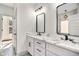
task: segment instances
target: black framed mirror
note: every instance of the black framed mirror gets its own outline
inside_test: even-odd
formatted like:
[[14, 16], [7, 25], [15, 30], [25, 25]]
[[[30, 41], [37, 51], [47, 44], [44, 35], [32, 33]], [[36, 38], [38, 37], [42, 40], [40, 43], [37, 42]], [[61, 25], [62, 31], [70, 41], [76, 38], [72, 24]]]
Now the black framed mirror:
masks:
[[56, 10], [57, 20], [57, 34], [64, 35], [67, 37], [68, 36], [72, 36], [79, 37], [79, 3], [65, 3], [63, 4], [62, 4], [58, 6], [57, 6]]
[[36, 17], [36, 32], [40, 35], [42, 34], [40, 33], [45, 33], [45, 13], [40, 13], [42, 14], [38, 14]]

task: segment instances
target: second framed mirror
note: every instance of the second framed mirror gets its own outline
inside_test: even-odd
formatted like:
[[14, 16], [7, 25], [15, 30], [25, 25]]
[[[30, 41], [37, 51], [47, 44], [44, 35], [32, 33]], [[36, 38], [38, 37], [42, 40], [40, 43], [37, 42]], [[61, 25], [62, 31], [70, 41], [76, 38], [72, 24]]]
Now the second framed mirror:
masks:
[[38, 14], [36, 17], [36, 32], [40, 35], [42, 34], [40, 33], [45, 33], [45, 13], [40, 13], [42, 14]]

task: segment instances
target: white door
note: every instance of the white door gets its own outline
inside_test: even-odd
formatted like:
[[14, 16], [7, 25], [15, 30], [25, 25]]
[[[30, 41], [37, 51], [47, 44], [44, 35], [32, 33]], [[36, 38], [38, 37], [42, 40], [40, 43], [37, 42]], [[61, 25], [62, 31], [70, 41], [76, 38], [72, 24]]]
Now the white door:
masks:
[[15, 49], [15, 53], [16, 52], [17, 44], [16, 45], [17, 41], [17, 23], [15, 18], [13, 18], [13, 45]]

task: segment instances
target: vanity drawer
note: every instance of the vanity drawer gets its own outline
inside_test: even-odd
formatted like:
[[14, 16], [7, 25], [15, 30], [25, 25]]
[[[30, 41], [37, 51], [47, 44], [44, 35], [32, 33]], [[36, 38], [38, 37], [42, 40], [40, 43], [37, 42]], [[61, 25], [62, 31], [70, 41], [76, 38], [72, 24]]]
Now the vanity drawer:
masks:
[[42, 48], [36, 45], [35, 48], [35, 52], [36, 52], [42, 56], [45, 56], [45, 48]]
[[45, 48], [45, 41], [43, 41], [36, 39], [34, 43], [36, 43], [34, 44], [42, 47]]
[[38, 52], [35, 52], [34, 56], [40, 56], [42, 55], [38, 54]]
[[46, 56], [55, 56], [57, 55], [48, 50], [46, 50]]
[[61, 47], [51, 44], [47, 43], [46, 46], [46, 50], [48, 50], [56, 54], [56, 55], [65, 56], [75, 56], [79, 55], [79, 54], [76, 53], [67, 49]]

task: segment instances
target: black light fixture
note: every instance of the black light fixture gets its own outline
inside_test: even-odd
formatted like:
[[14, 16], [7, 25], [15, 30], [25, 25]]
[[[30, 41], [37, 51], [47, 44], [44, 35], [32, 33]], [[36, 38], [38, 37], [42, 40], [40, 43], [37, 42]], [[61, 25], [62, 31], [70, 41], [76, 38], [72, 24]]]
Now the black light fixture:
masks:
[[40, 6], [39, 8], [34, 11], [37, 12], [37, 11], [42, 9], [44, 7]]

